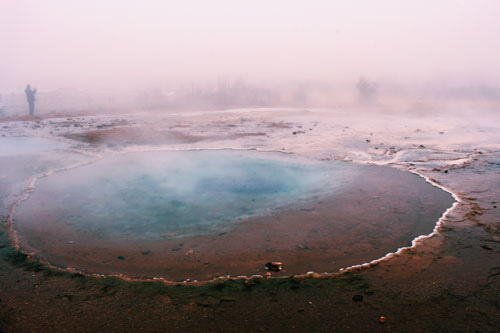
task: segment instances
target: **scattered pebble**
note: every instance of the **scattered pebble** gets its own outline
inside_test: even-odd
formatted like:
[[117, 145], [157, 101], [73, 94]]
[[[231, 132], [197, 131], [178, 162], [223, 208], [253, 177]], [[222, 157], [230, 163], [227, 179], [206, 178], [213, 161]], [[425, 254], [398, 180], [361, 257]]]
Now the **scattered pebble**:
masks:
[[280, 262], [269, 262], [265, 264], [266, 268], [267, 269], [271, 271], [281, 271], [282, 269], [283, 264]]
[[380, 316], [379, 319], [379, 323], [384, 324], [387, 322], [387, 318], [384, 316]]

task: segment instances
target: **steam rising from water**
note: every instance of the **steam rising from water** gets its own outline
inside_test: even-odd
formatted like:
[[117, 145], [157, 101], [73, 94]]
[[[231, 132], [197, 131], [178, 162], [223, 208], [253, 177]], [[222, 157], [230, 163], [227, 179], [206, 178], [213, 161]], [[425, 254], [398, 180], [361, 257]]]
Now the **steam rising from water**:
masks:
[[[168, 234], [172, 236], [185, 236], [219, 229], [228, 223], [234, 223], [239, 218], [257, 214], [293, 202], [297, 204], [301, 201], [327, 192], [331, 193], [344, 181], [343, 177], [357, 173], [355, 168], [348, 169], [317, 162], [311, 162], [295, 159], [285, 159], [280, 155], [251, 152], [217, 151], [174, 151], [170, 152], [140, 153], [127, 154], [103, 160], [91, 165], [58, 173], [40, 181], [37, 190], [27, 202], [22, 204], [19, 210], [20, 215], [35, 213], [63, 223], [68, 222], [101, 238], [120, 236], [138, 238], [161, 238]], [[26, 221], [37, 221], [26, 217]]]
[[51, 150], [64, 148], [66, 145], [62, 143], [58, 143], [57, 141], [41, 138], [27, 137], [2, 137], [0, 140], [0, 157], [18, 156], [21, 155], [39, 153], [43, 153]]

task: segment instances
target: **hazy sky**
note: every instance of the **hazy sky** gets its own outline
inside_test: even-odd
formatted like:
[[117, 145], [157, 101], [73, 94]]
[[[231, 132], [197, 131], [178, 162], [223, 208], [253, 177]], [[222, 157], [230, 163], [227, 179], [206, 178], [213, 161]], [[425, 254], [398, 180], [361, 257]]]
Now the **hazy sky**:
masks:
[[222, 75], [255, 81], [282, 82], [299, 80], [348, 81], [363, 75], [376, 79], [395, 79], [405, 82], [426, 82], [436, 80], [464, 83], [468, 81], [500, 84], [500, 0], [422, 0], [418, 1], [390, 0], [300, 1], [288, 0], [260, 1], [213, 0], [209, 1], [125, 0], [0, 0], [0, 91], [22, 89], [28, 81], [40, 88], [50, 89], [64, 87], [130, 88], [148, 85], [216, 79]]

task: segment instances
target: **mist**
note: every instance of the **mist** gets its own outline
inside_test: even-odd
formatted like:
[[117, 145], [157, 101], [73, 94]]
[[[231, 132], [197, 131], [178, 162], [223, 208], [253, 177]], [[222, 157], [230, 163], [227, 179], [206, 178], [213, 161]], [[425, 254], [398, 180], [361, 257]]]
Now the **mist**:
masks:
[[2, 41], [2, 54], [0, 58], [0, 92], [5, 93], [23, 90], [28, 82], [42, 90], [70, 89], [123, 92], [157, 89], [173, 91], [182, 85], [215, 86], [222, 77], [260, 87], [279, 90], [291, 85], [327, 85], [337, 90], [341, 87], [353, 87], [361, 76], [392, 85], [413, 87], [434, 84], [453, 86], [475, 85], [498, 86], [500, 82], [500, 23], [498, 16], [500, 5], [497, 1], [440, 1], [402, 2], [394, 0], [378, 1], [317, 1], [310, 3], [295, 1], [256, 1], [244, 5], [226, 0], [181, 2], [114, 0], [66, 1], [4, 0], [0, 5], [0, 37]]

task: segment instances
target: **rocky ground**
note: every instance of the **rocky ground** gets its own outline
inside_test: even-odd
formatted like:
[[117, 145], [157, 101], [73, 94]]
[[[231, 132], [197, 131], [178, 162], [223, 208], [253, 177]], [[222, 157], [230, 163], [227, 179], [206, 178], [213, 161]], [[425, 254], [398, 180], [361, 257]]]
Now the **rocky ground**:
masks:
[[[20, 157], [12, 158], [0, 166], [3, 175], [0, 210], [4, 221], [0, 243], [0, 329], [7, 332], [42, 331], [291, 331], [372, 331], [491, 332], [500, 331], [500, 170], [500, 135], [498, 114], [456, 111], [440, 114], [411, 115], [385, 111], [259, 109], [153, 115], [145, 115], [9, 119], [0, 123], [0, 136], [32, 136], [54, 138], [68, 145], [63, 160], [40, 155], [29, 166]], [[385, 260], [327, 276], [293, 277], [282, 279], [226, 280], [200, 286], [182, 285], [167, 286], [159, 282], [129, 282], [116, 278], [96, 278], [52, 270], [33, 262], [13, 248], [9, 235], [9, 214], [13, 205], [25, 192], [32, 177], [51, 170], [96, 159], [108, 154], [149, 149], [186, 149], [190, 148], [231, 148], [287, 151], [317, 159], [330, 159], [379, 164], [420, 173], [455, 194], [459, 202], [442, 220], [435, 234]]]

